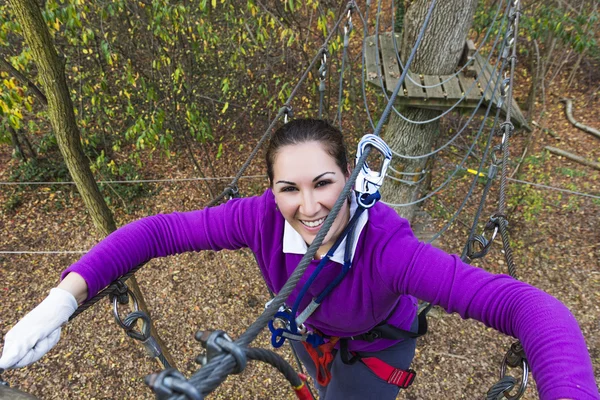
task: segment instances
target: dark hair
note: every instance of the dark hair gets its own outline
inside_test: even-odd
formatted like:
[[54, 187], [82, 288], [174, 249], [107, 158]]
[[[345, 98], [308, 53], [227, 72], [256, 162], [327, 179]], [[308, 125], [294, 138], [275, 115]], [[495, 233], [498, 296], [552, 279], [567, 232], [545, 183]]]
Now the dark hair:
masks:
[[347, 152], [342, 133], [335, 127], [331, 125], [326, 121], [317, 119], [295, 119], [277, 129], [270, 139], [266, 154], [267, 173], [271, 184], [273, 181], [273, 165], [278, 151], [281, 147], [314, 141], [322, 144], [329, 155], [335, 159], [336, 163], [345, 174], [348, 167]]

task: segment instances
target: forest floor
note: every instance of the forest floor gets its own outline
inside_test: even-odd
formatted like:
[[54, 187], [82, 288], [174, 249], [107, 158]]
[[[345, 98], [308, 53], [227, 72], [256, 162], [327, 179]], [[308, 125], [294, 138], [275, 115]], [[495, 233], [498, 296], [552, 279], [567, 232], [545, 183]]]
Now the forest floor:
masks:
[[[548, 94], [545, 116], [537, 122], [555, 132], [556, 138], [536, 128], [517, 179], [593, 194], [596, 199], [510, 182], [508, 189], [509, 226], [518, 278], [548, 292], [566, 304], [578, 320], [588, 345], [597, 376], [600, 372], [600, 200], [600, 172], [544, 152], [542, 147], [549, 145], [570, 151], [596, 162], [600, 161], [600, 142], [567, 122], [559, 97], [574, 97], [574, 115], [577, 120], [596, 129], [600, 129], [600, 98], [576, 87]], [[261, 312], [269, 296], [251, 253], [247, 251], [208, 251], [153, 260], [137, 273], [158, 330], [181, 371], [188, 376], [199, 367], [192, 361], [201, 352], [193, 334], [200, 329], [219, 328], [237, 338]], [[145, 357], [143, 349], [126, 336], [114, 322], [109, 302], [101, 302], [64, 327], [61, 340], [54, 350], [30, 367], [4, 373], [2, 377], [13, 385], [42, 399], [151, 399], [155, 396], [143, 382], [145, 376], [159, 370], [157, 364]], [[430, 320], [430, 333], [420, 339], [413, 368], [419, 373], [411, 388], [400, 393], [399, 399], [480, 399], [498, 379], [502, 359], [513, 340], [475, 321], [465, 321], [455, 314], [433, 312]], [[74, 251], [90, 249], [100, 238], [73, 188], [62, 186], [0, 186], [0, 251]], [[50, 288], [56, 284], [61, 271], [78, 258], [80, 254], [0, 254], [0, 332], [2, 336], [20, 318], [46, 296]], [[197, 209], [210, 201], [205, 188], [200, 182], [173, 182], [148, 185], [153, 195], [136, 200], [128, 212], [121, 206], [113, 208], [119, 225], [150, 214]], [[292, 391], [279, 374], [265, 364], [252, 362], [242, 374], [229, 377], [210, 398], [218, 399], [293, 399]], [[471, 174], [464, 174], [424, 206], [431, 217], [431, 230], [440, 229], [461, 203], [470, 181]], [[180, 178], [197, 176], [185, 156], [169, 158], [156, 157], [146, 163], [144, 178]], [[224, 155], [215, 165], [217, 176], [233, 176], [256, 139], [254, 134], [224, 143]], [[442, 237], [438, 245], [451, 252], [460, 254], [478, 201], [476, 197], [467, 204], [467, 210]], [[500, 240], [496, 240], [489, 255], [474, 264], [494, 273], [507, 273]], [[15, 162], [7, 145], [0, 145], [0, 181], [7, 181]], [[258, 193], [266, 187], [266, 178], [244, 178], [239, 186], [244, 196]], [[511, 142], [511, 158], [516, 162], [523, 154], [527, 133], [518, 133]], [[482, 217], [480, 228], [497, 206], [498, 190], [494, 186]], [[458, 162], [451, 154], [437, 160], [443, 172]], [[246, 174], [264, 174], [261, 160], [257, 160]], [[269, 348], [264, 331], [254, 345]], [[533, 382], [523, 399], [537, 399]], [[477, 184], [476, 195], [481, 193], [484, 184]], [[280, 352], [291, 359], [288, 348]], [[240, 140], [245, 149], [239, 154]], [[441, 178], [434, 178], [434, 188]]]

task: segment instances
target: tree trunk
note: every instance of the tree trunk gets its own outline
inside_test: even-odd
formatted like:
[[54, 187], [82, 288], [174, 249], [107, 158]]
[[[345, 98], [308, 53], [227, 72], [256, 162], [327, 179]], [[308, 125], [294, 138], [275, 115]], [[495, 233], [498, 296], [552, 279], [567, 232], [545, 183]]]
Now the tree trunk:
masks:
[[11, 134], [11, 142], [14, 149], [14, 153], [17, 158], [25, 162], [27, 162], [27, 158], [20, 143], [18, 135], [16, 130], [9, 125], [8, 128]]
[[[64, 72], [64, 60], [59, 57], [54, 46], [47, 27], [38, 4], [33, 0], [9, 0], [17, 20], [22, 28], [24, 37], [32, 52], [33, 58], [38, 68], [39, 77], [44, 89], [48, 104], [48, 115], [57, 139], [60, 150], [65, 162], [96, 228], [105, 236], [116, 230], [116, 225], [111, 212], [99, 190], [84, 154], [72, 103]], [[148, 313], [144, 299], [135, 279], [131, 278], [128, 283], [138, 300], [141, 309]], [[172, 358], [152, 325], [152, 333], [165, 353], [166, 359], [175, 367]]]
[[[471, 26], [475, 9], [477, 4], [477, 0], [446, 0], [437, 2], [423, 39], [410, 68], [413, 73], [429, 75], [450, 75], [455, 71], [462, 54], [468, 32]], [[436, 139], [439, 135], [439, 121], [419, 125], [408, 123], [393, 113], [383, 136], [392, 149], [401, 154], [412, 155], [426, 154], [431, 151]], [[415, 42], [430, 5], [430, 0], [416, 0], [411, 2], [406, 11], [400, 53], [405, 63]], [[385, 202], [399, 204], [411, 202], [419, 198], [421, 184], [410, 185], [388, 179], [382, 187], [382, 195]], [[396, 156], [391, 164], [396, 170], [409, 173], [421, 172], [425, 167], [428, 159], [408, 160]], [[401, 112], [407, 119], [422, 121], [431, 119], [439, 115], [439, 111], [412, 108], [402, 108]], [[405, 218], [411, 219], [418, 206], [410, 206], [396, 207], [396, 211]], [[407, 180], [415, 175], [404, 175], [399, 177]], [[414, 180], [419, 181], [421, 177], [417, 175]]]

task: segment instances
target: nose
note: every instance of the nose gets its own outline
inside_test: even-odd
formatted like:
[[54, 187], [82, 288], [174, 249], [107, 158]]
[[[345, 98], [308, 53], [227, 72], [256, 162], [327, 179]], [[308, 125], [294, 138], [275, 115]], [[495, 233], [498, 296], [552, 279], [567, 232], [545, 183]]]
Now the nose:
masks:
[[313, 191], [305, 190], [302, 194], [300, 208], [300, 212], [303, 216], [308, 217], [316, 216], [319, 211], [319, 205], [318, 200], [315, 195]]

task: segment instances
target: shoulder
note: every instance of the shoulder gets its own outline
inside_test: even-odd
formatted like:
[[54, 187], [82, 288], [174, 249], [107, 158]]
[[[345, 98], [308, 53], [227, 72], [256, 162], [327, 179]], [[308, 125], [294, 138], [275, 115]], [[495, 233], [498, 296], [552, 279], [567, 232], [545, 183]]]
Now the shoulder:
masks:
[[414, 237], [409, 221], [399, 216], [394, 209], [380, 202], [368, 210], [368, 221], [367, 225], [368, 229], [368, 233], [370, 237], [386, 241], [393, 238], [398, 239], [404, 238], [406, 239]]

